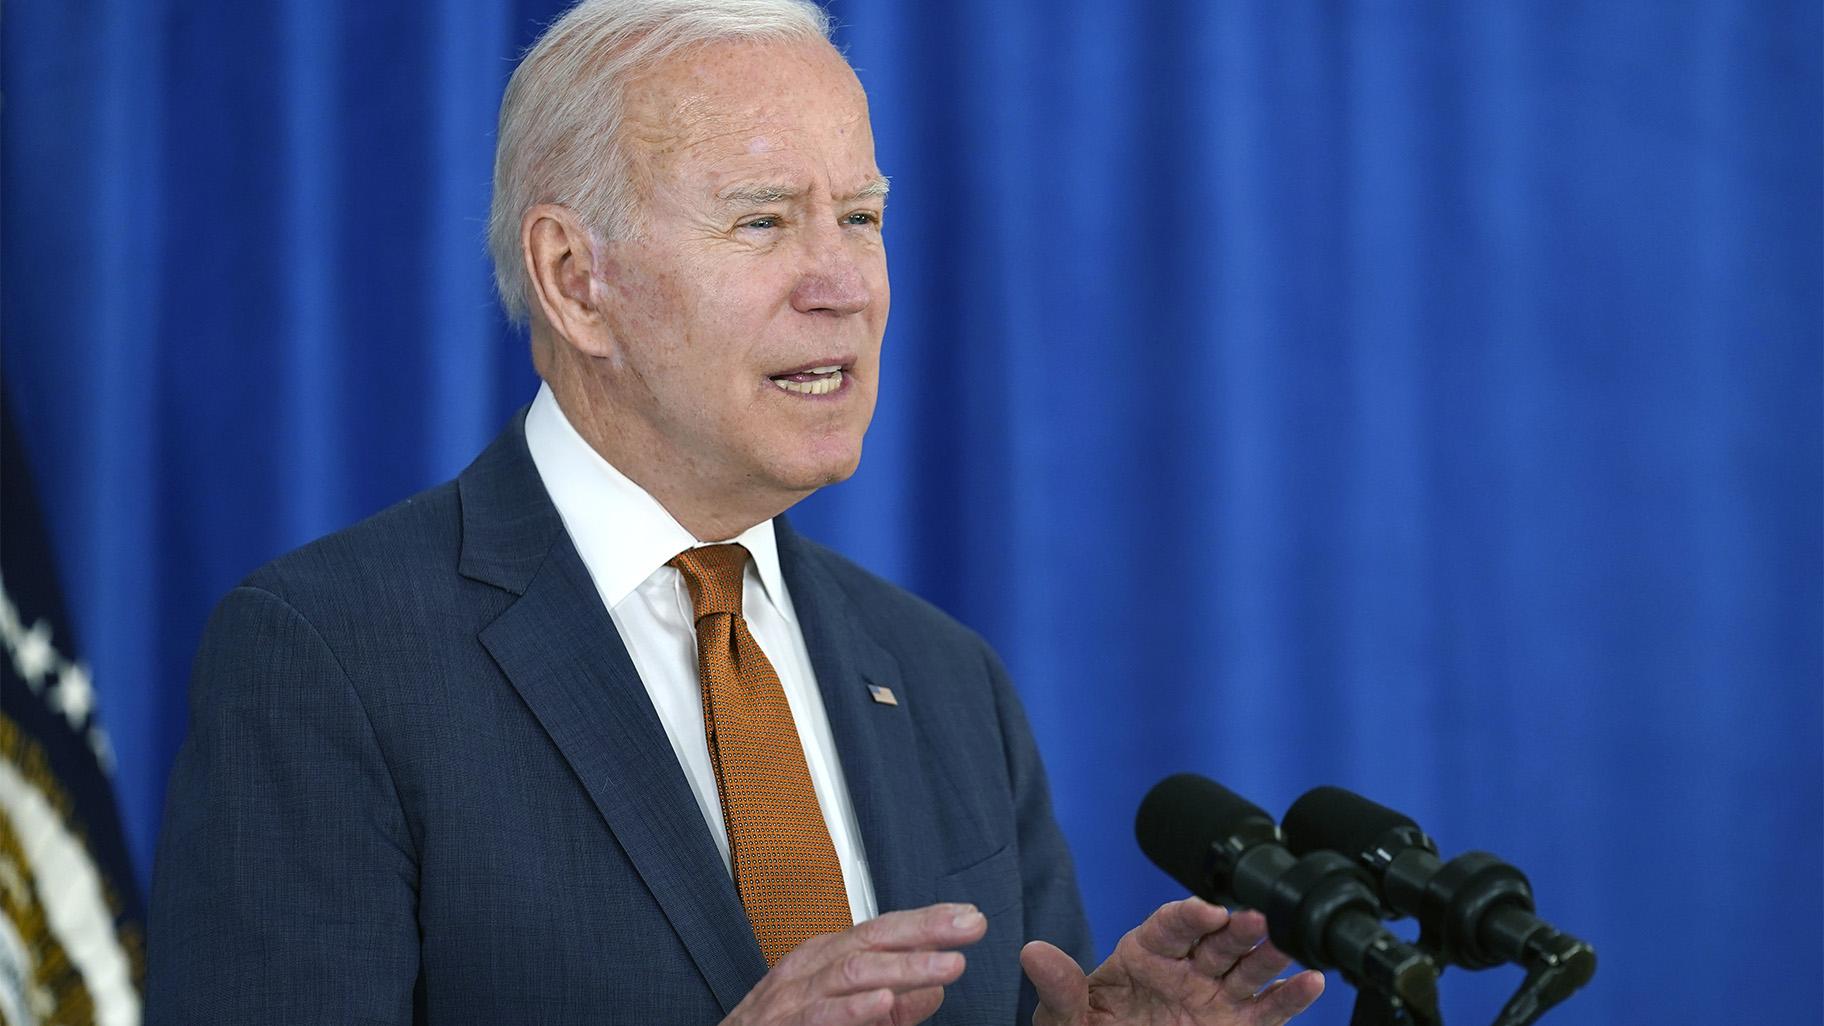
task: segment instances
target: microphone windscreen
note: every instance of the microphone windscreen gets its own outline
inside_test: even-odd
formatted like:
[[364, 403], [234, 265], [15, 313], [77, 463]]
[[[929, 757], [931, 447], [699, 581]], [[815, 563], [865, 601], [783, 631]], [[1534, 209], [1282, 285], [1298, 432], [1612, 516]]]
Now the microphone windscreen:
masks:
[[1282, 821], [1281, 828], [1289, 849], [1299, 855], [1320, 850], [1331, 850], [1353, 857], [1368, 851], [1393, 828], [1406, 827], [1416, 834], [1420, 832], [1416, 823], [1402, 814], [1343, 788], [1325, 786], [1313, 789], [1295, 801]]
[[1134, 827], [1140, 847], [1149, 859], [1191, 892], [1210, 898], [1209, 857], [1211, 846], [1240, 832], [1251, 820], [1263, 822], [1270, 831], [1272, 818], [1263, 810], [1214, 781], [1196, 774], [1184, 773], [1167, 778], [1153, 787], [1141, 802]]

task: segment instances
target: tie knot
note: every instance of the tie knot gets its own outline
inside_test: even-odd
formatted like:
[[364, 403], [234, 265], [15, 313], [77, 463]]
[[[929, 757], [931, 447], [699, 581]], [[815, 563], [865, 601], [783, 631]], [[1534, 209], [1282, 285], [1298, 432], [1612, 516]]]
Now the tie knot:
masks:
[[688, 549], [667, 563], [681, 572], [690, 590], [696, 620], [715, 613], [742, 614], [743, 574], [749, 553], [743, 546], [731, 543]]

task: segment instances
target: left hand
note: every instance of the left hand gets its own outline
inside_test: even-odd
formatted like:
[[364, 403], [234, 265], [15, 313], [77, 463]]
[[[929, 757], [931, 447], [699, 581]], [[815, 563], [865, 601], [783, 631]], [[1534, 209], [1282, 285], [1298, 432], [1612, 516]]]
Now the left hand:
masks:
[[1111, 957], [1087, 977], [1072, 958], [1054, 945], [1034, 940], [1021, 951], [1021, 964], [1040, 997], [1034, 1026], [1278, 1026], [1304, 1010], [1323, 992], [1324, 977], [1311, 970], [1274, 982], [1291, 960], [1266, 941], [1266, 919], [1256, 911], [1231, 912], [1196, 897], [1164, 905], [1120, 941]]

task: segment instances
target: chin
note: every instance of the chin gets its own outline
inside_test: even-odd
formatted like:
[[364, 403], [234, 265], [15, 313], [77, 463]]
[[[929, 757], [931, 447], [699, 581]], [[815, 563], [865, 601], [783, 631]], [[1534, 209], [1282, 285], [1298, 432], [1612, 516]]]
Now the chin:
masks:
[[780, 467], [774, 478], [790, 490], [808, 493], [829, 485], [840, 483], [853, 475], [859, 467], [861, 453], [859, 442], [845, 447], [846, 451], [821, 454], [816, 458], [785, 467]]

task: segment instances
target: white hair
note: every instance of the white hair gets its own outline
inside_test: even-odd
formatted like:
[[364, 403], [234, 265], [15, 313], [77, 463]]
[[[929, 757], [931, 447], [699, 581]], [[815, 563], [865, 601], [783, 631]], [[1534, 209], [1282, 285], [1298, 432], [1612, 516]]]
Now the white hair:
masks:
[[591, 230], [608, 239], [637, 233], [637, 199], [629, 185], [625, 153], [619, 139], [624, 83], [657, 61], [685, 46], [725, 40], [830, 39], [830, 19], [813, 0], [582, 0], [549, 26], [523, 57], [510, 80], [500, 108], [488, 240], [499, 295], [511, 320], [524, 325], [529, 314], [530, 289], [520, 249], [520, 223], [526, 211], [541, 203], [556, 203], [574, 210]]

